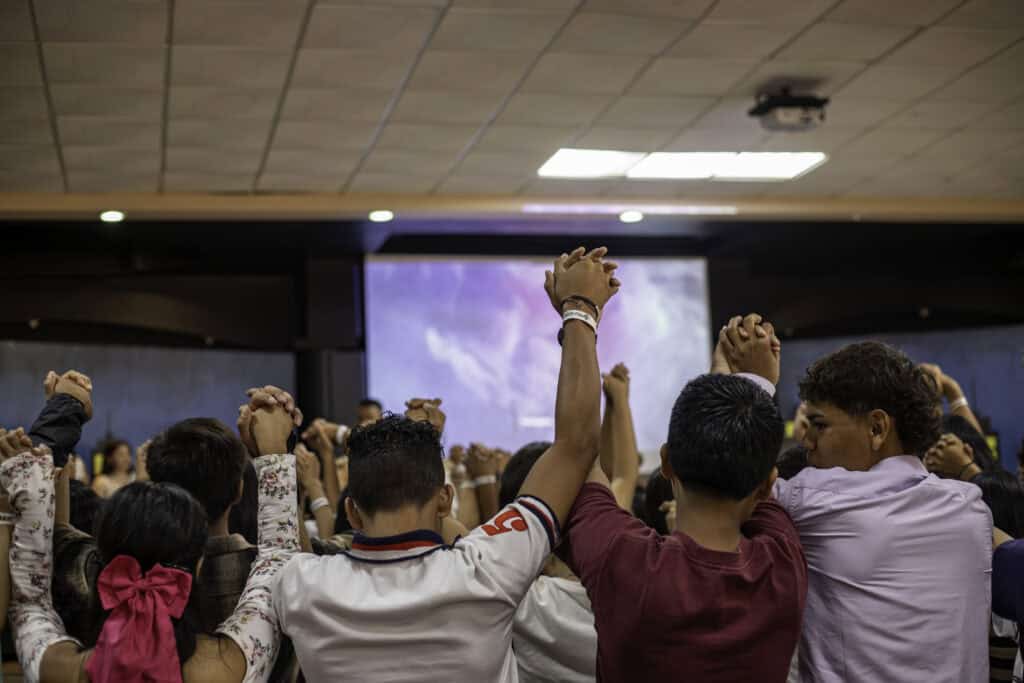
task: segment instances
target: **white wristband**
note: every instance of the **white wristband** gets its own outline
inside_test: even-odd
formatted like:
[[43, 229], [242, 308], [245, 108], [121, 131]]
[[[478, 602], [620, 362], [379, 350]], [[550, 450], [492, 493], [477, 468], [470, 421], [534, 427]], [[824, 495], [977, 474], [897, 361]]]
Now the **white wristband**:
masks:
[[338, 446], [343, 446], [345, 438], [347, 434], [350, 430], [346, 425], [340, 425], [336, 433], [335, 441]]
[[492, 474], [490, 475], [483, 475], [472, 480], [476, 486], [482, 486], [496, 483], [497, 479], [496, 475]]
[[563, 324], [564, 324], [571, 320], [577, 320], [582, 322], [589, 326], [593, 330], [596, 335], [598, 327], [597, 320], [591, 315], [583, 311], [576, 309], [571, 309], [563, 312]]
[[954, 412], [959, 409], [968, 407], [969, 404], [967, 399], [965, 397], [961, 397], [951, 402], [950, 403], [950, 412]]
[[315, 514], [319, 509], [329, 506], [329, 502], [327, 498], [322, 496], [310, 502], [310, 507], [311, 511]]
[[477, 488], [477, 484], [472, 480], [467, 480], [462, 482], [459, 486], [459, 488], [464, 489], [473, 489]]

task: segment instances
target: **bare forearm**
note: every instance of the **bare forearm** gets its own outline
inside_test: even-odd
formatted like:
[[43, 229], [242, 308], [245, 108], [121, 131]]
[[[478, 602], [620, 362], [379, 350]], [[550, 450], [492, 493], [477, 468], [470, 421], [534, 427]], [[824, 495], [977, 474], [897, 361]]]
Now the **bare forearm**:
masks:
[[611, 427], [611, 443], [612, 455], [611, 488], [619, 506], [628, 511], [632, 509], [632, 502], [634, 497], [639, 464], [634, 441], [631, 411], [627, 400], [621, 400], [621, 406], [617, 404], [612, 412]]
[[606, 477], [610, 480], [613, 476], [614, 446], [613, 422], [615, 410], [614, 405], [611, 401], [606, 401], [604, 415], [602, 420], [601, 429], [599, 461], [601, 469], [603, 470]]
[[555, 420], [555, 441], [572, 445], [582, 458], [592, 459], [600, 440], [600, 409], [601, 381], [596, 351], [595, 336], [591, 329], [579, 321], [569, 321], [564, 328], [563, 350], [556, 401]]
[[490, 520], [498, 511], [498, 487], [496, 483], [490, 483], [488, 484], [478, 485], [476, 489], [476, 497], [479, 508], [479, 515], [481, 520]]
[[340, 501], [340, 493], [341, 489], [333, 449], [326, 449], [326, 453], [322, 451], [318, 453], [321, 461], [321, 471], [323, 472], [324, 488], [324, 492], [332, 511], [336, 512]]
[[466, 485], [460, 485], [456, 490], [459, 498], [458, 521], [468, 529], [472, 529], [478, 526], [481, 521], [480, 509], [476, 491], [474, 487]]

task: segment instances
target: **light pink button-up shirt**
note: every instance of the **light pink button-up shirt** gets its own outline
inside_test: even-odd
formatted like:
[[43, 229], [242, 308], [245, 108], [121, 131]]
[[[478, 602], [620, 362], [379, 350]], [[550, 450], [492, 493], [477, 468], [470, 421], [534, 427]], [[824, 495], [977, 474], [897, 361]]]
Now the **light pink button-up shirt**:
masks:
[[991, 595], [992, 519], [977, 486], [959, 481], [943, 480], [928, 473], [917, 457], [887, 457], [868, 472], [853, 472], [841, 468], [805, 470], [791, 480], [777, 482], [775, 496], [792, 517], [799, 533], [809, 568], [809, 587], [799, 652], [802, 683], [986, 683], [989, 674], [988, 645]]

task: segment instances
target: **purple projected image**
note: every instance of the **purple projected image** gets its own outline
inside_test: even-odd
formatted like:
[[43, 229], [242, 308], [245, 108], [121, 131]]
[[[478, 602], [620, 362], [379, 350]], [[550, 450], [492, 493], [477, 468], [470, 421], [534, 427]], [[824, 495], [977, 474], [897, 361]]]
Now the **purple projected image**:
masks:
[[[543, 290], [544, 271], [551, 266], [547, 261], [522, 259], [404, 258], [371, 258], [365, 265], [368, 382], [370, 392], [394, 412], [401, 412], [405, 400], [414, 396], [441, 397], [448, 415], [445, 445], [475, 441], [514, 451], [529, 441], [552, 439], [554, 402], [560, 354], [556, 338], [560, 323]], [[600, 331], [598, 350], [602, 370], [610, 370], [616, 362], [625, 362], [631, 370], [631, 400], [639, 447], [645, 455], [644, 471], [652, 469], [666, 434], [673, 401], [688, 380], [708, 370], [710, 347], [705, 265], [701, 259], [616, 259], [624, 289], [609, 303]]]

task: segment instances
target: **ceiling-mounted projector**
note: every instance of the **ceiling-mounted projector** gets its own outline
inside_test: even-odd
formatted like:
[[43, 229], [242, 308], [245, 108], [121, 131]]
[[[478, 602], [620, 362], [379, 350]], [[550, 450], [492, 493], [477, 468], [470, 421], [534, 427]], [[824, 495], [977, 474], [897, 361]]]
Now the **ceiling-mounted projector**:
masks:
[[773, 131], [797, 132], [811, 130], [821, 125], [825, 119], [825, 106], [829, 103], [829, 98], [821, 98], [811, 95], [793, 95], [788, 88], [783, 88], [776, 94], [760, 94], [757, 98], [757, 103], [747, 114], [759, 119], [763, 128]]

